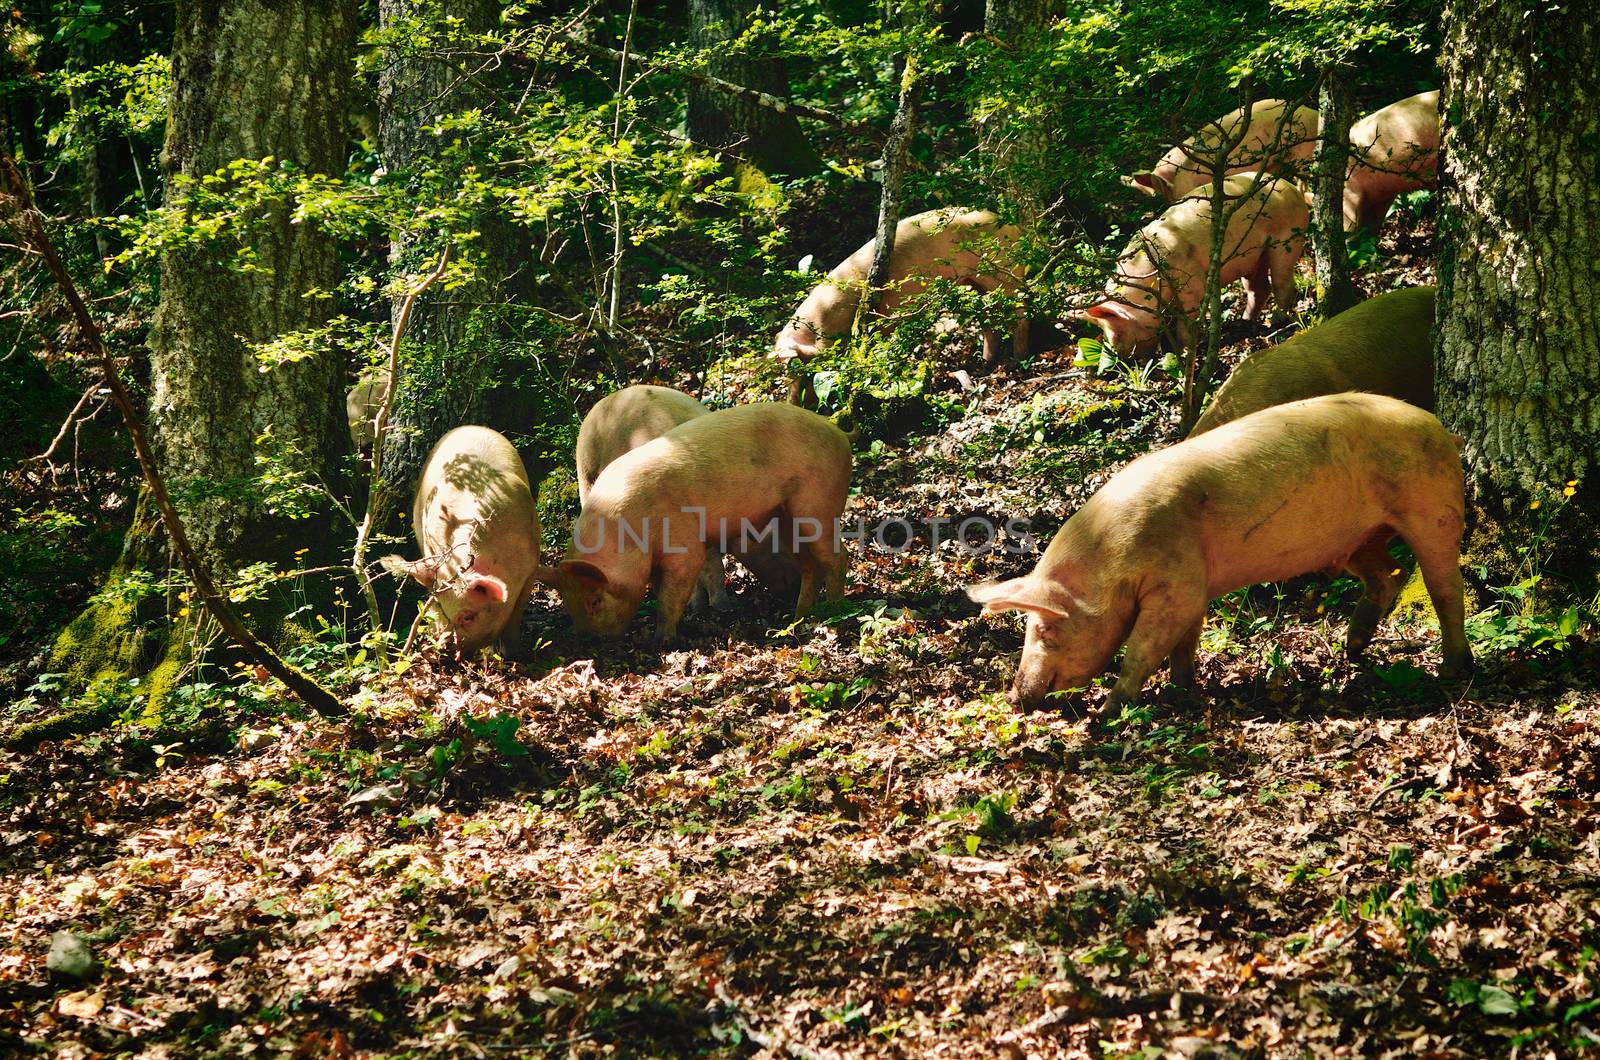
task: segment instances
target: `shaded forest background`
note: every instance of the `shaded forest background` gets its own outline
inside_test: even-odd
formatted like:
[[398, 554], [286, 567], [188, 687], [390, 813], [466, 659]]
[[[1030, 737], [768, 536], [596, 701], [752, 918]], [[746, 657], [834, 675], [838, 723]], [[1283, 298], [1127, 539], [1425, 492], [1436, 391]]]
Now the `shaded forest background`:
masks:
[[[158, 1041], [182, 1050], [441, 1055], [493, 1047], [660, 1053], [1075, 1055], [1568, 1055], [1594, 1046], [1599, 695], [1593, 685], [1592, 405], [1600, 372], [1593, 263], [1600, 235], [1600, 22], [1580, 5], [1279, 0], [1271, 4], [1008, 0], [499, 4], [477, 0], [81, 2], [0, 11], [0, 136], [135, 400], [204, 572], [252, 630], [337, 702], [326, 718], [225, 637], [169, 545], [83, 322], [37, 254], [13, 193], [0, 293], [0, 699], [0, 866], [20, 883], [1, 903], [0, 1045], [128, 1053]], [[1092, 300], [1151, 204], [1121, 182], [1209, 119], [1269, 96], [1352, 116], [1442, 86], [1446, 137], [1440, 189], [1404, 195], [1381, 232], [1353, 235], [1347, 253], [1359, 294], [1438, 283], [1440, 417], [1464, 438], [1475, 512], [1467, 569], [1481, 676], [1463, 691], [1434, 682], [1432, 616], [1408, 599], [1374, 669], [1352, 667], [1337, 649], [1355, 582], [1312, 578], [1233, 594], [1213, 606], [1198, 700], [1162, 693], [1097, 736], [1067, 713], [1018, 715], [1002, 699], [1016, 630], [977, 619], [960, 586], [1020, 570], [1001, 557], [857, 552], [849, 600], [794, 626], [745, 579], [733, 613], [694, 624], [679, 651], [584, 643], [550, 599], [536, 599], [524, 658], [463, 663], [405, 645], [421, 598], [364, 562], [409, 546], [410, 488], [430, 444], [457, 423], [486, 422], [514, 439], [537, 483], [548, 554], [559, 553], [578, 504], [570, 456], [583, 411], [632, 381], [677, 385], [714, 406], [781, 398], [803, 371], [824, 412], [859, 430], [853, 515], [1024, 513], [1047, 535], [1122, 463], [1179, 437], [1186, 380], [1204, 396], [1242, 355], [1316, 324], [1334, 296], [1305, 268], [1296, 312], [1256, 327], [1219, 291], [1197, 347], [1126, 363], [1057, 321]], [[827, 268], [873, 237], [888, 178], [907, 213], [948, 205], [989, 208], [1022, 227], [1033, 349], [992, 369], [977, 356], [977, 332], [1015, 312], [1010, 300], [939, 285], [890, 329], [864, 329], [800, 368], [767, 358], [772, 335]], [[393, 356], [403, 370], [378, 468], [349, 436], [344, 394]], [[98, 968], [85, 979], [45, 967], [54, 931], [88, 940]]]

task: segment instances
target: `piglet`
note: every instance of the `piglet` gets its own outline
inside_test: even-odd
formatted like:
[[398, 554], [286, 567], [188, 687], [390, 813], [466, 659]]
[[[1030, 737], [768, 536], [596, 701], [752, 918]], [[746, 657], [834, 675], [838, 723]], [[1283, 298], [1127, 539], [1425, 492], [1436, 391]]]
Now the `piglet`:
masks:
[[[1001, 225], [992, 211], [944, 208], [902, 219], [898, 224], [889, 266], [888, 285], [879, 298], [878, 311], [885, 316], [926, 289], [926, 281], [943, 278], [985, 293], [995, 290], [1015, 291], [1024, 274], [1011, 255], [1019, 234], [1016, 227]], [[834, 340], [849, 334], [865, 290], [877, 242], [874, 238], [832, 269], [826, 280], [814, 288], [775, 338], [771, 356], [782, 360], [809, 359]], [[1017, 356], [1027, 353], [1028, 323], [1025, 314], [1019, 313], [1013, 326], [1011, 349]], [[985, 361], [996, 362], [1003, 351], [999, 334], [986, 330], [983, 337]]]
[[[1102, 303], [1066, 314], [1072, 319], [1089, 320], [1101, 326], [1105, 342], [1119, 356], [1151, 352], [1163, 325], [1175, 326], [1182, 346], [1190, 346], [1191, 320], [1203, 297], [1211, 246], [1212, 206], [1206, 187], [1171, 205], [1158, 219], [1144, 227], [1122, 253]], [[1269, 293], [1281, 310], [1291, 310], [1296, 300], [1294, 274], [1303, 253], [1308, 214], [1304, 198], [1288, 180], [1250, 172], [1227, 177], [1223, 188], [1230, 202], [1238, 202], [1227, 223], [1223, 244], [1225, 256], [1220, 276], [1223, 287], [1241, 278], [1247, 290], [1245, 318], [1257, 322], [1264, 314]]]
[[398, 556], [384, 557], [383, 564], [392, 574], [412, 576], [431, 593], [463, 653], [471, 653], [495, 643], [508, 653], [517, 650], [520, 619], [539, 572], [540, 529], [534, 493], [520, 455], [502, 434], [481, 426], [463, 426], [450, 431], [432, 449], [420, 478], [413, 509], [414, 529], [423, 557], [409, 562]]
[[594, 480], [573, 531], [573, 543], [564, 562], [541, 572], [541, 578], [556, 588], [580, 631], [619, 637], [631, 623], [652, 582], [657, 586], [658, 634], [663, 643], [673, 639], [710, 547], [751, 553], [759, 548], [792, 550], [800, 569], [796, 617], [805, 615], [823, 587], [831, 597], [842, 594], [844, 567], [837, 522], [845, 507], [852, 463], [849, 439], [827, 419], [787, 403], [763, 403], [736, 407], [693, 418], [609, 463]]
[[[1226, 174], [1263, 170], [1293, 176], [1297, 170], [1303, 170], [1314, 152], [1318, 126], [1318, 112], [1306, 107], [1294, 107], [1280, 99], [1262, 99], [1253, 104], [1240, 142], [1228, 153]], [[1239, 137], [1244, 111], [1242, 107], [1201, 128], [1192, 137], [1168, 151], [1151, 171], [1138, 172], [1122, 178], [1123, 183], [1145, 194], [1173, 203], [1212, 181], [1214, 161], [1224, 145]]]
[[1190, 433], [1191, 438], [1261, 409], [1305, 398], [1349, 391], [1369, 392], [1395, 397], [1432, 412], [1434, 405], [1432, 335], [1435, 307], [1435, 288], [1427, 286], [1394, 291], [1366, 300], [1287, 341], [1251, 354], [1232, 371]]
[[1111, 711], [1133, 700], [1163, 659], [1170, 658], [1173, 684], [1192, 685], [1197, 647], [1209, 600], [1241, 587], [1317, 571], [1347, 569], [1362, 579], [1366, 590], [1349, 626], [1346, 649], [1352, 658], [1360, 657], [1398, 591], [1386, 543], [1397, 534], [1412, 548], [1441, 623], [1446, 675], [1465, 673], [1473, 663], [1465, 636], [1459, 550], [1463, 521], [1463, 477], [1457, 440], [1433, 415], [1393, 398], [1343, 393], [1275, 406], [1145, 456], [1115, 474], [1058, 532], [1034, 571], [1017, 579], [974, 586], [968, 594], [988, 612], [1027, 611], [1025, 646], [1012, 691], [1017, 702], [1031, 707], [1053, 692], [1084, 686], [1103, 671], [1119, 646], [1127, 642], [1121, 672], [1105, 707]]
[[1437, 187], [1440, 137], [1439, 92], [1435, 90], [1420, 93], [1379, 109], [1356, 122], [1349, 133], [1353, 157], [1347, 173], [1344, 200], [1344, 222], [1348, 232], [1361, 228], [1376, 235], [1393, 200], [1403, 193], [1427, 187]]

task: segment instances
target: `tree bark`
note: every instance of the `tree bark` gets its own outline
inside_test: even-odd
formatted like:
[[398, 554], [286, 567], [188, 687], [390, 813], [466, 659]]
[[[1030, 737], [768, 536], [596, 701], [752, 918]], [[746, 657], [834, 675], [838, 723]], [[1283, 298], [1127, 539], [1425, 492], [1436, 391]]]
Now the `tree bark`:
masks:
[[[262, 371], [250, 344], [324, 323], [333, 306], [308, 292], [333, 290], [339, 277], [334, 242], [311, 225], [294, 223], [283, 205], [247, 236], [259, 266], [248, 273], [228, 268], [226, 251], [193, 247], [170, 250], [161, 264], [161, 299], [150, 333], [151, 382], [150, 415], [157, 460], [200, 563], [211, 577], [225, 583], [244, 565], [261, 561], [287, 566], [299, 550], [326, 542], [327, 521], [276, 516], [256, 491], [258, 438], [268, 434], [293, 472], [334, 480], [334, 440], [342, 429], [337, 363], [326, 354]], [[344, 170], [346, 102], [357, 23], [355, 0], [179, 0], [173, 46], [173, 85], [164, 153], [169, 202], [180, 206], [187, 194], [181, 181], [200, 178], [235, 160], [271, 157], [302, 172], [341, 175]], [[104, 677], [127, 676], [153, 663], [162, 680], [145, 684], [151, 709], [185, 664], [198, 617], [169, 601], [170, 628], [156, 631], [164, 646], [129, 657], [128, 642], [146, 640], [153, 630], [116, 602], [96, 603], [64, 632], [52, 657], [79, 686]], [[137, 518], [125, 543], [125, 560], [142, 566], [157, 557], [157, 521]]]
[[1449, 117], [1442, 144], [1445, 155], [1438, 264], [1439, 312], [1436, 369], [1439, 414], [1462, 437], [1469, 474], [1481, 489], [1525, 498], [1530, 491], [1588, 477], [1594, 470], [1600, 426], [1600, 202], [1600, 25], [1590, 4], [1548, 9], [1529, 19], [1519, 8], [1483, 0], [1449, 0], [1444, 13], [1442, 114]]
[[[794, 115], [778, 112], [741, 97], [719, 92], [703, 85], [691, 84], [687, 93], [687, 130], [691, 140], [709, 149], [731, 153], [769, 174], [804, 175], [816, 172], [822, 164]], [[716, 53], [716, 49], [739, 36], [748, 26], [755, 7], [754, 0], [689, 0], [691, 40], [698, 48], [712, 50], [714, 57], [706, 64], [709, 74], [781, 98], [789, 93], [782, 60]]]
[[[1025, 226], [1035, 227], [1061, 199], [1062, 181], [1053, 160], [1052, 123], [1035, 116], [1018, 118], [1010, 108], [1001, 108], [984, 118], [978, 129], [979, 148], [988, 158], [995, 182], [1005, 189]], [[985, 11], [985, 30], [988, 36], [1005, 46], [997, 61], [1014, 64], [1019, 71], [1033, 68], [1039, 52], [1049, 45], [1049, 29], [1064, 10], [1063, 0], [987, 0]], [[1011, 83], [1031, 83], [1033, 76], [1017, 76]]]
[[897, 230], [903, 211], [902, 196], [905, 172], [909, 168], [911, 139], [915, 135], [917, 102], [920, 86], [915, 55], [907, 55], [904, 62], [896, 114], [882, 158], [882, 187], [874, 253], [868, 276], [868, 309], [875, 306], [888, 279]]
[[1341, 69], [1331, 66], [1323, 72], [1319, 89], [1319, 133], [1313, 167], [1312, 242], [1319, 309], [1325, 319], [1353, 306], [1362, 297], [1351, 278], [1343, 221], [1343, 193], [1350, 160], [1349, 132], [1353, 117], [1353, 102]]
[[[477, 265], [473, 280], [448, 290], [436, 289], [415, 304], [406, 338], [402, 369], [383, 460], [386, 493], [392, 497], [409, 493], [433, 444], [447, 431], [465, 423], [481, 423], [503, 429], [514, 424], [527, 431], [532, 411], [490, 399], [502, 349], [503, 321], [519, 243], [509, 224], [489, 211], [477, 218], [478, 240], [458, 250]], [[483, 103], [465, 63], [448, 55], [448, 41], [436, 36], [430, 49], [386, 54], [378, 85], [379, 146], [389, 174], [421, 192], [453, 143], [429, 130], [443, 118]], [[490, 0], [379, 0], [379, 16], [384, 29], [394, 29], [431, 15], [457, 20], [470, 33], [490, 31], [496, 24], [499, 6]], [[422, 269], [441, 247], [417, 248], [413, 237], [400, 232], [391, 239], [390, 260]], [[390, 313], [398, 315], [407, 294], [396, 293]]]

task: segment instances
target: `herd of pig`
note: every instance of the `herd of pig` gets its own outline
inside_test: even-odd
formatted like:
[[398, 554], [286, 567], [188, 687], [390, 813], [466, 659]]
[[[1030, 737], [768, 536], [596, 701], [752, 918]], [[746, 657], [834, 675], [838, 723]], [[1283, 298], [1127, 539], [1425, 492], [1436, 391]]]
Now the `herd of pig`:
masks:
[[[1131, 701], [1165, 660], [1175, 685], [1192, 683], [1196, 648], [1209, 601], [1234, 589], [1311, 572], [1349, 570], [1365, 588], [1348, 629], [1347, 652], [1358, 659], [1399, 592], [1388, 543], [1397, 536], [1409, 545], [1440, 620], [1446, 676], [1470, 670], [1459, 559], [1464, 503], [1458, 440], [1433, 416], [1432, 287], [1382, 294], [1246, 360], [1231, 374], [1187, 440], [1139, 458], [1111, 478], [1058, 532], [1032, 573], [967, 590], [986, 612], [1022, 611], [1026, 636], [1012, 695], [1023, 706], [1089, 683], [1127, 646], [1107, 708]], [[635, 384], [602, 399], [583, 420], [575, 452], [581, 506], [567, 556], [555, 567], [542, 563], [535, 490], [511, 442], [486, 427], [457, 427], [435, 445], [418, 484], [412, 516], [421, 559], [386, 558], [385, 567], [420, 581], [462, 651], [515, 646], [523, 610], [537, 584], [554, 587], [579, 631], [613, 637], [624, 634], [653, 586], [660, 640], [671, 641], [687, 607], [723, 603], [726, 556], [735, 557], [772, 591], [795, 598], [798, 618], [823, 595], [841, 595], [848, 565], [838, 530], [852, 470], [851, 440], [827, 419], [787, 401], [709, 410], [691, 396], [665, 387]], [[1237, 142], [1228, 175], [1257, 208], [1236, 211], [1223, 278], [1245, 278], [1255, 312], [1269, 283], [1281, 302], [1289, 295], [1307, 209], [1286, 176], [1268, 175], [1310, 155], [1316, 115], [1270, 99], [1219, 120], [1196, 138]], [[1130, 183], [1173, 203], [1125, 253], [1103, 303], [1085, 311], [1120, 352], [1155, 338], [1159, 304], [1195, 308], [1187, 289], [1203, 277], [1199, 232], [1210, 245], [1210, 201], [1192, 193], [1212, 177], [1181, 145]], [[907, 219], [896, 234], [887, 312], [935, 276], [989, 290], [1018, 283], [1021, 276], [995, 260], [1015, 234], [984, 212], [943, 210]], [[1355, 151], [1346, 194], [1347, 224], [1373, 226], [1400, 192], [1423, 184], [1437, 146], [1437, 93], [1425, 93], [1371, 114], [1351, 130]], [[842, 263], [812, 292], [774, 341], [773, 356], [807, 358], [852, 327], [873, 252], [871, 243]], [[358, 388], [349, 399], [357, 442], [371, 402]], [[984, 335], [987, 355], [1001, 354], [1000, 336]], [[1026, 345], [1026, 323], [1018, 320], [1012, 348]]]

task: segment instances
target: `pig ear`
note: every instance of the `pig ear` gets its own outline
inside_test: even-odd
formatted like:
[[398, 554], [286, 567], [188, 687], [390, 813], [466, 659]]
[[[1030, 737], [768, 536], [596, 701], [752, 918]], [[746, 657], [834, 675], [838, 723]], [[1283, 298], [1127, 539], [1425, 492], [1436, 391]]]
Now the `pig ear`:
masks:
[[437, 567], [425, 560], [408, 561], [397, 555], [390, 555], [382, 558], [380, 562], [385, 571], [397, 577], [412, 577], [425, 588], [431, 591], [437, 577]]
[[1098, 320], [1115, 320], [1129, 317], [1127, 309], [1119, 303], [1113, 302], [1105, 302], [1090, 307], [1082, 311], [1085, 319], [1091, 318]]
[[568, 578], [584, 583], [597, 589], [604, 588], [609, 582], [609, 578], [603, 570], [592, 563], [582, 560], [566, 560], [559, 567], [560, 573]]
[[999, 613], [1014, 610], [1022, 610], [1037, 613], [1046, 618], [1061, 618], [1067, 615], [1062, 599], [1066, 594], [1050, 590], [1031, 577], [1026, 576], [1006, 581], [985, 583], [969, 587], [967, 593], [970, 599], [983, 605], [984, 614]]
[[540, 564], [535, 567], [532, 573], [533, 579], [540, 584], [551, 587], [558, 587], [560, 582], [560, 567], [553, 567]]
[[476, 598], [495, 603], [503, 603], [509, 598], [509, 591], [506, 581], [494, 576], [480, 573], [471, 573], [467, 582], [466, 592]]
[[1123, 184], [1146, 195], [1154, 196], [1158, 194], [1156, 182], [1159, 178], [1152, 172], [1142, 171], [1123, 176], [1121, 180]]

